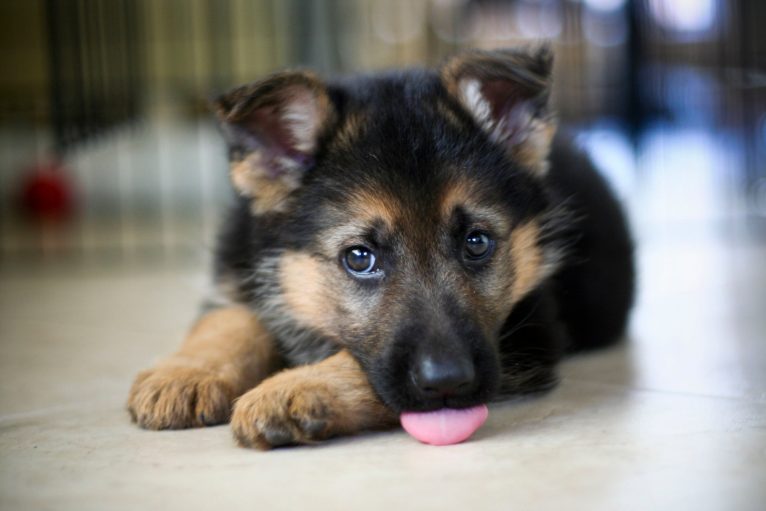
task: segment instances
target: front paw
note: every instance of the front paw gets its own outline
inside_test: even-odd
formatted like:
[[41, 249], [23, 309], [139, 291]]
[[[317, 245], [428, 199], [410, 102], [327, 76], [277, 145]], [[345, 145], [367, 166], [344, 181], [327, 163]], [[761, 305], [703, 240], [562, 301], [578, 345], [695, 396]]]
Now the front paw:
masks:
[[267, 449], [279, 446], [314, 443], [345, 432], [339, 420], [339, 412], [332, 407], [337, 403], [337, 398], [330, 387], [318, 381], [302, 381], [298, 378], [291, 377], [287, 372], [265, 381], [257, 387], [239, 398], [235, 404], [231, 422], [234, 436], [240, 446]]
[[231, 404], [234, 397], [232, 386], [211, 372], [203, 369], [184, 367], [162, 367], [145, 371], [137, 376], [130, 391], [128, 402], [128, 409], [134, 422], [145, 429], [177, 429], [213, 425], [228, 422], [231, 411]]

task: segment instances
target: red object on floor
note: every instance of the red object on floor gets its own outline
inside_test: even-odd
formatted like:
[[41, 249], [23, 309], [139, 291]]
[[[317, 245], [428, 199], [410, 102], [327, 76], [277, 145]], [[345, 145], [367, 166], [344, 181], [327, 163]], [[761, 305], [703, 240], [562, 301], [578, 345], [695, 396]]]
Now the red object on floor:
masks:
[[22, 184], [20, 199], [21, 207], [28, 216], [35, 220], [48, 221], [62, 221], [71, 217], [74, 209], [74, 197], [72, 184], [67, 177], [68, 173], [62, 163], [55, 161], [37, 164], [29, 168], [25, 173], [27, 177]]

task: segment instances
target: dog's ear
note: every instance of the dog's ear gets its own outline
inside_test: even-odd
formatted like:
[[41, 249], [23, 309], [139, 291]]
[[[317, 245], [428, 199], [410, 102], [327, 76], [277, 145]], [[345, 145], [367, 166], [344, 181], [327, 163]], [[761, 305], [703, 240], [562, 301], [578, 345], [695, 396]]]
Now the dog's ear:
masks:
[[548, 109], [552, 65], [553, 61], [552, 52], [547, 45], [534, 49], [518, 49], [487, 51], [471, 50], [460, 53], [447, 60], [441, 69], [441, 78], [447, 90], [471, 115], [492, 140], [505, 146], [514, 159], [537, 174], [543, 175], [547, 169], [547, 160], [552, 140], [556, 130], [556, 123]]
[[313, 164], [321, 137], [333, 120], [334, 112], [326, 87], [313, 73], [301, 71], [289, 71], [272, 75], [261, 81], [235, 89], [214, 100], [213, 105], [226, 133], [230, 147], [231, 169], [231, 178], [237, 190], [242, 194], [252, 199], [253, 213], [259, 214], [284, 210], [289, 193], [299, 187], [304, 174]]

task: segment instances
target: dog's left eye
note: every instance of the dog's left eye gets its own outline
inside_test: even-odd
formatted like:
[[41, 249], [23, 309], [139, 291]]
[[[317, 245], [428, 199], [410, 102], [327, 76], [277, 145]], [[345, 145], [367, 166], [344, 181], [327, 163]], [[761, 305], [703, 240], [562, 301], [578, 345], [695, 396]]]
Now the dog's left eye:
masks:
[[494, 241], [486, 234], [480, 231], [472, 231], [465, 237], [465, 258], [471, 261], [477, 261], [485, 259], [491, 255], [494, 245]]
[[346, 269], [353, 274], [358, 275], [370, 275], [376, 273], [378, 270], [376, 262], [377, 262], [375, 254], [369, 248], [362, 246], [357, 246], [347, 249], [343, 258], [343, 262]]

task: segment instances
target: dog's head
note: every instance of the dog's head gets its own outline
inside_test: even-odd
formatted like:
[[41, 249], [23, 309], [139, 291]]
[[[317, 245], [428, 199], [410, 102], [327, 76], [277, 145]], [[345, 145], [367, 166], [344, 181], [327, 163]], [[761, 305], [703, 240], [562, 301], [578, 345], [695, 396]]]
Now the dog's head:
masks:
[[498, 335], [512, 308], [540, 282], [552, 266], [553, 253], [544, 240], [549, 205], [544, 186], [548, 150], [556, 127], [547, 109], [551, 63], [550, 51], [544, 50], [472, 51], [456, 55], [436, 71], [409, 71], [326, 83], [308, 72], [284, 72], [233, 91], [217, 100], [217, 111], [231, 140], [231, 176], [237, 190], [250, 201], [252, 214], [268, 232], [272, 249], [258, 264], [260, 278], [271, 280], [270, 314], [276, 310], [285, 322], [319, 334], [352, 352], [365, 369], [374, 388], [389, 406], [397, 411], [469, 406], [490, 399], [499, 380]]

